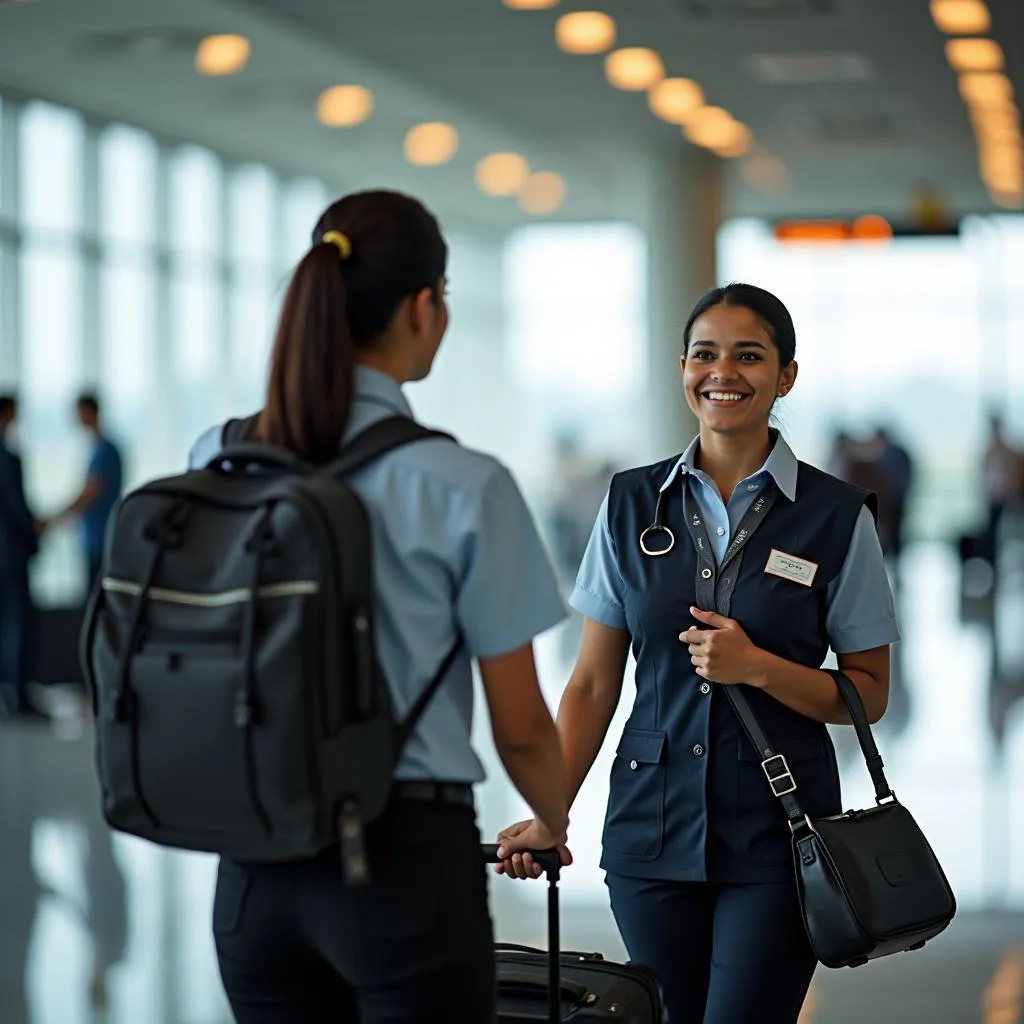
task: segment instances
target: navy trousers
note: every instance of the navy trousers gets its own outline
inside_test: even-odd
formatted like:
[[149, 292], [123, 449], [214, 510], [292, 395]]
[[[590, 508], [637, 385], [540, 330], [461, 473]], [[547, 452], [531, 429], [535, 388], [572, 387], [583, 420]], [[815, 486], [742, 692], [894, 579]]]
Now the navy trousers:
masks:
[[397, 800], [366, 832], [372, 885], [350, 889], [343, 880], [340, 855], [336, 850], [310, 861], [245, 866], [222, 859], [214, 903], [213, 926], [222, 981], [238, 1024], [484, 1024], [495, 1020], [495, 975], [493, 934], [488, 905], [487, 880], [473, 808], [467, 806]]
[[640, 879], [608, 874], [607, 879], [613, 913], [631, 959], [653, 968], [661, 981], [671, 1024], [796, 1024], [817, 961], [806, 938], [794, 884], [679, 882]]
[[27, 706], [27, 691], [32, 609], [27, 565], [20, 565], [12, 568], [6, 566], [0, 573], [0, 687], [4, 687], [13, 710], [20, 710]]

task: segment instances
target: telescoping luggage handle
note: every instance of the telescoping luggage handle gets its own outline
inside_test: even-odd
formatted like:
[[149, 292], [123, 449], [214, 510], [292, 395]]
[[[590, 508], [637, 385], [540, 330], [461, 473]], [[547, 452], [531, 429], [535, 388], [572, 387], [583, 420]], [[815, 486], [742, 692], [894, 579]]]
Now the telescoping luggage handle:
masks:
[[[562, 864], [558, 849], [522, 851], [529, 852], [543, 870], [548, 881], [548, 1000], [550, 1024], [560, 1024], [562, 1017], [561, 983], [560, 972], [560, 923], [558, 885]], [[500, 862], [497, 852], [499, 848], [497, 844], [483, 844], [483, 853], [485, 862], [495, 864]]]

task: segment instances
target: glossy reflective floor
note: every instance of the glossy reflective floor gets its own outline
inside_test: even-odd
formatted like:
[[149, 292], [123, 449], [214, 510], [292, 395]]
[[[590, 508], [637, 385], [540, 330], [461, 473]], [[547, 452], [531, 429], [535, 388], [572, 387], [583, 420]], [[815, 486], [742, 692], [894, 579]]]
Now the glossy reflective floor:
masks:
[[[900, 649], [899, 684], [877, 737], [894, 787], [928, 833], [957, 891], [962, 911], [948, 932], [925, 950], [844, 972], [819, 971], [801, 1024], [885, 1024], [915, 1020], [936, 1024], [1019, 1024], [1024, 983], [1024, 699], [1024, 556], [1024, 547], [1004, 551], [998, 599], [960, 600], [960, 567], [954, 552], [943, 546], [921, 545], [908, 551], [902, 569], [901, 606], [905, 640]], [[231, 1020], [221, 993], [208, 926], [215, 862], [209, 857], [171, 853], [107, 831], [99, 815], [89, 732], [73, 697], [51, 694], [54, 721], [48, 725], [0, 723], [0, 1024], [226, 1024]], [[597, 857], [610, 748], [605, 750], [575, 809], [571, 837], [578, 861], [563, 885], [564, 945], [623, 956], [607, 907]], [[543, 943], [543, 887], [494, 879], [491, 901], [500, 939]], [[491, 780], [479, 790], [481, 826], [488, 835], [521, 810], [495, 766], [483, 714], [478, 723], [479, 747], [489, 761]], [[866, 774], [845, 731], [837, 730], [848, 807], [871, 800]], [[544, 683], [553, 702], [565, 678], [564, 653], [572, 639], [549, 635], [540, 643]], [[980, 595], [987, 582], [981, 569], [969, 586]]]

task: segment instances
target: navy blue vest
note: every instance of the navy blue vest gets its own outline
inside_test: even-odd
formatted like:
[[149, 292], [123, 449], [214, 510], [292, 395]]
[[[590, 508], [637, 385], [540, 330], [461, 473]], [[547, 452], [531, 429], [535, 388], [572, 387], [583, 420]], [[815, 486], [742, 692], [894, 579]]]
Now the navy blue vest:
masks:
[[[683, 483], [674, 481], [665, 502], [664, 521], [674, 531], [678, 543], [668, 555], [651, 558], [640, 549], [639, 534], [654, 521], [658, 491], [679, 457], [615, 476], [609, 494], [609, 525], [623, 586], [625, 611], [636, 663], [636, 699], [613, 761], [601, 867], [615, 874], [662, 879], [733, 882], [782, 881], [792, 878], [789, 831], [783, 810], [771, 792], [755, 752], [741, 731], [722, 688], [707, 684], [695, 672], [679, 632], [697, 624], [688, 611], [695, 604], [697, 556], [683, 513]], [[869, 495], [804, 463], [799, 464], [795, 502], [780, 494], [725, 575], [736, 575], [729, 613], [757, 646], [803, 666], [819, 667], [827, 655], [826, 590], [843, 565], [858, 515]], [[777, 750], [785, 754], [796, 779], [803, 808], [813, 816], [840, 812], [839, 778], [832, 743], [824, 725], [791, 710], [756, 687], [745, 687], [746, 696]], [[819, 565], [811, 587], [764, 572], [773, 548]]]

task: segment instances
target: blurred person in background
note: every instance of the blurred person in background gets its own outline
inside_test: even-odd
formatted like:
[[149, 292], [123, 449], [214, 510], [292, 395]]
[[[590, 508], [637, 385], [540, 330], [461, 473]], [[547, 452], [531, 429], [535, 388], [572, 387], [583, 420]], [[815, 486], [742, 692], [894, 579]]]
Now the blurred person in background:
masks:
[[36, 717], [40, 714], [30, 703], [28, 695], [29, 651], [33, 612], [29, 582], [29, 563], [38, 550], [38, 539], [42, 524], [34, 520], [26, 502], [21, 459], [14, 449], [13, 433], [18, 411], [17, 398], [10, 394], [0, 395], [0, 712]]
[[[816, 963], [803, 923], [795, 884], [788, 819], [722, 688], [742, 684], [750, 706], [789, 764], [810, 817], [842, 811], [836, 756], [825, 723], [850, 723], [833, 677], [820, 669], [830, 648], [859, 692], [870, 720], [878, 721], [888, 705], [890, 646], [900, 634], [869, 493], [799, 461], [769, 419], [776, 399], [789, 393], [797, 378], [795, 329], [781, 300], [754, 285], [735, 284], [709, 292], [696, 306], [684, 329], [681, 365], [686, 402], [700, 424], [699, 435], [680, 456], [617, 475], [599, 513], [570, 603], [586, 617], [579, 656], [557, 712], [572, 805], [603, 743], [621, 695], [629, 649], [636, 657], [636, 698], [613, 761], [602, 857], [613, 913], [631, 959], [650, 966], [660, 975], [671, 1024], [796, 1024]], [[499, 833], [499, 871], [521, 879], [540, 875], [529, 852], [559, 841], [535, 821], [524, 821]]]
[[994, 413], [989, 416], [987, 438], [983, 466], [983, 487], [986, 503], [986, 523], [979, 540], [978, 548], [975, 553], [988, 561], [995, 567], [997, 563], [1000, 527], [1006, 512], [1015, 508], [1024, 498], [1024, 454], [1011, 443], [1006, 434], [1002, 417]]
[[889, 429], [880, 425], [875, 430], [869, 443], [878, 448], [878, 457], [885, 474], [886, 492], [877, 494], [879, 503], [878, 524], [879, 535], [884, 551], [891, 553], [896, 561], [901, 557], [905, 541], [907, 504], [915, 473], [913, 459], [908, 449], [896, 441]]
[[[310, 860], [260, 865], [221, 858], [212, 923], [222, 979], [238, 1024], [422, 1024], [445, 1021], [492, 1024], [495, 1011], [495, 960], [485, 872], [472, 788], [485, 774], [471, 743], [473, 696], [472, 658], [478, 659], [496, 749], [512, 782], [557, 843], [565, 839], [566, 803], [563, 764], [558, 737], [537, 678], [532, 640], [566, 616], [554, 572], [522, 495], [508, 470], [494, 458], [443, 439], [428, 439], [389, 452], [348, 478], [371, 518], [376, 654], [399, 711], [413, 704], [437, 666], [454, 658], [401, 757], [389, 807], [366, 828], [367, 855], [373, 874], [369, 886], [348, 886], [337, 846]], [[446, 286], [447, 247], [436, 220], [417, 200], [388, 190], [344, 196], [324, 212], [288, 287], [274, 344], [266, 403], [252, 439], [286, 449], [308, 463], [322, 465], [337, 458], [345, 443], [381, 419], [413, 416], [402, 385], [428, 376], [448, 325]], [[188, 459], [192, 467], [205, 465], [221, 448], [224, 426], [218, 424], [198, 439]]]
[[105, 433], [101, 420], [100, 400], [93, 393], [84, 393], [78, 399], [75, 406], [78, 422], [90, 437], [91, 446], [84, 485], [74, 500], [61, 512], [52, 518], [51, 523], [77, 516], [80, 522], [87, 574], [87, 586], [91, 588], [100, 570], [102, 560], [107, 524], [121, 494], [123, 483], [123, 461], [119, 448]]
[[913, 462], [908, 450], [895, 441], [886, 427], [878, 426], [867, 437], [854, 437], [844, 433], [838, 434], [835, 447], [827, 465], [829, 472], [843, 480], [874, 494], [878, 502], [877, 531], [884, 554], [890, 560], [894, 575], [898, 579], [898, 564], [904, 546], [907, 503], [913, 477]]

